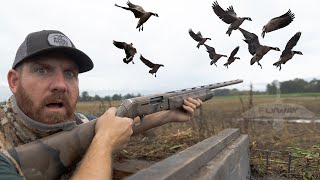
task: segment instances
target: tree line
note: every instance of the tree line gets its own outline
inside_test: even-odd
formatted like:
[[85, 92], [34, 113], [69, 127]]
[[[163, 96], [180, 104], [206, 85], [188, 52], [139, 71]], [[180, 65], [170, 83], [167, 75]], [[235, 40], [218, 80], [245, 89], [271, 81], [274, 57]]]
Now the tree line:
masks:
[[[275, 80], [270, 83], [266, 85], [266, 90], [264, 91], [255, 91], [251, 89], [249, 90], [227, 89], [220, 89], [214, 90], [215, 97], [216, 96], [231, 96], [244, 95], [248, 95], [251, 93], [256, 95], [263, 94], [276, 94], [281, 92], [282, 93], [297, 93], [316, 92], [320, 92], [320, 80], [314, 79], [310, 81], [309, 82], [303, 79], [295, 78], [297, 79], [280, 82]], [[107, 95], [107, 96], [102, 97], [98, 95], [90, 96], [88, 92], [86, 91], [82, 91], [80, 98], [79, 96], [80, 101], [117, 101], [135, 97], [139, 97], [142, 95], [139, 93], [135, 95], [133, 94], [120, 95], [122, 94], [115, 94], [111, 96]]]
[[81, 96], [79, 98], [80, 101], [117, 101], [131, 98], [136, 97], [140, 97], [141, 95], [139, 92], [137, 95], [131, 94], [127, 93], [129, 94], [123, 95], [119, 94], [115, 94], [111, 96], [107, 95], [107, 96], [102, 97], [98, 95], [90, 96], [88, 92], [89, 91], [83, 91], [81, 94]]
[[[98, 95], [90, 96], [88, 92], [87, 91], [83, 91], [80, 96], [79, 99], [81, 101], [117, 101], [131, 98], [135, 97], [139, 97], [142, 96], [139, 92], [137, 95], [131, 94], [122, 95], [120, 94], [115, 94], [111, 96], [107, 95], [107, 96], [102, 97]], [[250, 91], [251, 90], [246, 90], [240, 91], [237, 89], [216, 89], [218, 90], [214, 90], [214, 95], [217, 96], [227, 96], [240, 95], [238, 94], [245, 95], [249, 95]], [[253, 91], [253, 94], [265, 94], [265, 91]]]
[[267, 84], [266, 90], [268, 94], [276, 94], [281, 92], [282, 93], [305, 93], [316, 92], [320, 92], [320, 80], [314, 79], [308, 82], [303, 79], [295, 78], [297, 79], [281, 82], [275, 81], [271, 82], [273, 83]]

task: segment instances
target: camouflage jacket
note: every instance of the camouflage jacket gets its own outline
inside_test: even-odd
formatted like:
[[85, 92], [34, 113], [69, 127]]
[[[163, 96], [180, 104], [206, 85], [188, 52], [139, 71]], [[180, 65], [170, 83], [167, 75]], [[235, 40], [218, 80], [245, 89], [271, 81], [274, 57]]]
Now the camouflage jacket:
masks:
[[[31, 142], [39, 138], [45, 137], [47, 136], [63, 130], [69, 130], [80, 124], [85, 123], [93, 119], [95, 117], [87, 115], [83, 113], [75, 113], [76, 117], [75, 121], [68, 122], [51, 125], [44, 124], [33, 120], [24, 114], [16, 104], [14, 96], [11, 96], [5, 105], [1, 105], [0, 108], [0, 150], [11, 162], [15, 167], [18, 173], [22, 176], [24, 176], [17, 162], [8, 154], [6, 150], [27, 143]], [[65, 176], [65, 177], [69, 177], [69, 175]]]

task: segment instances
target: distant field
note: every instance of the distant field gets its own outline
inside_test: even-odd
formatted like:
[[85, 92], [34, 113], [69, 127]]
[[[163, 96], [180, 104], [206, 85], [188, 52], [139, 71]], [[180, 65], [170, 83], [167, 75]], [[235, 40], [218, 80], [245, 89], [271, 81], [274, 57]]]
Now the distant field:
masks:
[[[285, 94], [281, 94], [280, 96], [276, 95], [253, 95], [253, 105], [257, 105], [263, 103], [268, 103], [273, 102], [277, 100], [280, 100], [287, 103], [293, 103], [301, 105], [307, 108], [316, 114], [320, 114], [320, 92], [318, 93], [307, 93]], [[222, 109], [227, 111], [231, 111], [242, 110], [248, 106], [249, 99], [249, 95], [241, 95], [237, 96], [215, 96], [210, 100], [204, 103], [204, 107], [206, 110], [213, 109]], [[110, 105], [107, 101], [94, 101], [90, 102], [79, 102], [77, 105], [77, 111], [80, 111], [95, 115], [98, 115], [104, 112]], [[116, 107], [120, 105], [122, 101], [111, 101], [111, 107], [112, 106]], [[242, 104], [241, 102], [242, 99]]]
[[[180, 123], [168, 124], [153, 130], [150, 137], [150, 133], [143, 136], [139, 136], [133, 137], [126, 149], [117, 155], [118, 160], [123, 158], [132, 159], [139, 157], [143, 157], [148, 160], [160, 160], [185, 149], [227, 128], [239, 128], [241, 132], [249, 135], [251, 152], [251, 157], [253, 166], [259, 175], [274, 174], [278, 174], [279, 176], [285, 172], [287, 167], [285, 163], [275, 164], [266, 168], [264, 154], [255, 150], [260, 149], [276, 151], [286, 154], [289, 147], [306, 148], [310, 148], [314, 145], [320, 145], [320, 124], [298, 124], [275, 121], [258, 122], [253, 120], [239, 121], [242, 117], [242, 113], [259, 104], [278, 102], [297, 104], [306, 108], [315, 114], [318, 119], [320, 119], [320, 93], [306, 93], [302, 94], [281, 94], [281, 96], [273, 95], [254, 95], [251, 106], [249, 96], [224, 96], [216, 97], [204, 103], [201, 110], [197, 111], [193, 120], [187, 123]], [[110, 107], [109, 102], [80, 102], [77, 107], [77, 110], [98, 116]], [[309, 161], [303, 158], [301, 159], [294, 159], [292, 162], [292, 171], [295, 177], [302, 177], [301, 174], [305, 173], [305, 162]], [[319, 173], [320, 164], [313, 166], [316, 170], [309, 169], [307, 173]], [[280, 162], [284, 162], [288, 160], [287, 156], [283, 155], [276, 160]], [[122, 101], [112, 101], [111, 106], [117, 107]], [[320, 162], [320, 159], [315, 162]]]
[[[280, 94], [280, 97], [319, 97], [320, 99], [320, 92], [318, 93], [296, 93], [284, 94]], [[277, 98], [278, 96], [277, 94], [271, 95], [265, 94], [261, 94], [263, 95], [253, 95], [254, 98]], [[216, 96], [216, 98], [237, 98], [240, 96], [236, 95], [238, 96]], [[250, 96], [246, 95], [241, 95], [243, 97], [247, 97], [247, 98]]]

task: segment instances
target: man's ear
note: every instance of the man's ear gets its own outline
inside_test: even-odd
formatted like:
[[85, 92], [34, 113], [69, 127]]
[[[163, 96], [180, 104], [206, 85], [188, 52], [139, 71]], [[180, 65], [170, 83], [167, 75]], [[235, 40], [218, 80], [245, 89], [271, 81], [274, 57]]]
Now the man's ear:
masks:
[[20, 79], [19, 80], [20, 75], [19, 77], [19, 72], [13, 69], [9, 70], [9, 71], [7, 75], [7, 78], [10, 89], [13, 94], [15, 94], [17, 90], [18, 83]]

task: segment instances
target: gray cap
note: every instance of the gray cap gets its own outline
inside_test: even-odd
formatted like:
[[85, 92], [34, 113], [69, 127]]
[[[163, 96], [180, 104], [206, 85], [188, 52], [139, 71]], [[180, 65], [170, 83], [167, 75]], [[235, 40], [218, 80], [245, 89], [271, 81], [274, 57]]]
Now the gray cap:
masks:
[[18, 64], [22, 62], [26, 59], [32, 56], [48, 52], [60, 52], [68, 56], [73, 59], [76, 64], [77, 64], [79, 69], [79, 74], [91, 70], [93, 67], [93, 63], [91, 59], [84, 53], [76, 48], [69, 38], [61, 32], [54, 30], [45, 30], [41, 31], [35, 32], [29, 34], [24, 41], [20, 46], [16, 54], [16, 56], [12, 66], [14, 69]]

